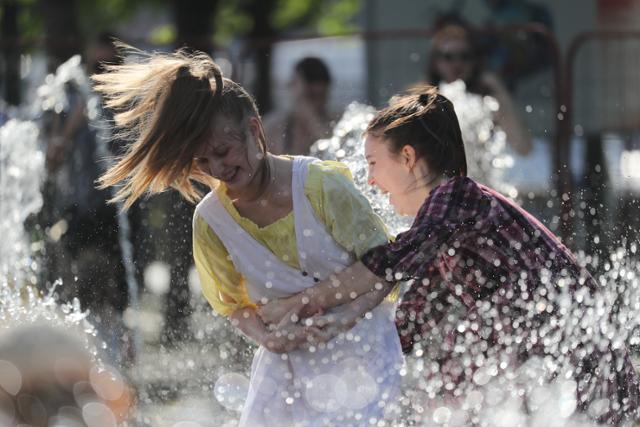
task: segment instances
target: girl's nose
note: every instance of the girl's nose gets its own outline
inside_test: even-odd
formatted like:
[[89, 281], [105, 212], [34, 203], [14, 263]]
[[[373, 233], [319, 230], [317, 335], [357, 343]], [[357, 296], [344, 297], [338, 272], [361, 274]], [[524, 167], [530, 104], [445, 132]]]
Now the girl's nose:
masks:
[[370, 186], [374, 186], [376, 182], [375, 183], [375, 178], [370, 174], [368, 175], [368, 179], [367, 181]]

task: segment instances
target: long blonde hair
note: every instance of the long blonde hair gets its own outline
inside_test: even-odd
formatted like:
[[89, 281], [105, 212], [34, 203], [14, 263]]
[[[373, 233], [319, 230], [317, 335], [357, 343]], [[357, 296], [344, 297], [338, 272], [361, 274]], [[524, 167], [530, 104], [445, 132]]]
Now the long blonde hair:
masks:
[[222, 114], [232, 117], [239, 123], [249, 115], [259, 116], [254, 100], [240, 85], [222, 76], [220, 69], [208, 55], [201, 53], [190, 54], [182, 50], [171, 53], [146, 53], [120, 43], [118, 47], [140, 56], [139, 61], [115, 65], [106, 65], [106, 73], [93, 75], [94, 89], [103, 95], [106, 108], [114, 110], [115, 137], [129, 141], [125, 153], [97, 180], [101, 189], [113, 186], [120, 186], [111, 202], [122, 201], [125, 210], [145, 193], [159, 193], [171, 187], [176, 188], [189, 202], [197, 201], [201, 196], [191, 181], [197, 181], [209, 186], [215, 185], [215, 180], [200, 170], [195, 163], [194, 157], [198, 150], [211, 134], [214, 116]]

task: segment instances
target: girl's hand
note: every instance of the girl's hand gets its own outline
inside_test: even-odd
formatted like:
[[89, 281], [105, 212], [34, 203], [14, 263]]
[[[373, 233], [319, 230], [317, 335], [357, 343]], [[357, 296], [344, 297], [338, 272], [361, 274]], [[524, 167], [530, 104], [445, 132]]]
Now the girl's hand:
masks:
[[334, 312], [323, 315], [319, 314], [307, 319], [304, 321], [307, 326], [317, 328], [320, 332], [315, 335], [314, 339], [323, 342], [327, 342], [340, 334], [353, 328], [360, 319], [360, 314], [350, 309], [349, 309], [336, 313]]
[[293, 312], [300, 317], [307, 317], [316, 313], [309, 313], [310, 308], [309, 299], [305, 297], [304, 293], [300, 293], [290, 297], [269, 301], [268, 303], [258, 307], [257, 312], [264, 323], [268, 325], [275, 325], [280, 323], [285, 317], [288, 312]]
[[326, 342], [332, 339], [338, 335], [351, 329], [360, 321], [365, 321], [366, 313], [374, 309], [384, 298], [389, 293], [385, 290], [377, 290], [365, 294], [331, 312], [324, 314], [320, 313], [310, 318], [303, 320], [306, 325], [318, 328], [320, 332], [314, 339]]
[[299, 317], [296, 311], [292, 310], [286, 314], [278, 324], [275, 330], [268, 334], [263, 341], [263, 345], [270, 351], [276, 353], [288, 353], [306, 345], [318, 342], [322, 339], [322, 334], [318, 327], [311, 325], [298, 324]]
[[294, 311], [298, 312], [299, 303], [298, 299], [295, 295], [288, 298], [283, 298], [270, 301], [264, 305], [258, 306], [257, 313], [266, 325], [276, 325], [283, 321], [287, 313]]
[[288, 353], [303, 347], [320, 342], [324, 342], [325, 337], [323, 332], [316, 328], [302, 325], [297, 325], [282, 329], [278, 329], [272, 332], [266, 337], [263, 345], [271, 352], [280, 354], [284, 353]]

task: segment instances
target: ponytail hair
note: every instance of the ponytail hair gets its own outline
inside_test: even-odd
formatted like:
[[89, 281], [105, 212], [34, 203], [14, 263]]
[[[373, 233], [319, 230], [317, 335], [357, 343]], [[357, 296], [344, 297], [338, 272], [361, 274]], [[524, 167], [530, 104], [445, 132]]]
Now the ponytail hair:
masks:
[[105, 66], [105, 73], [93, 75], [94, 89], [104, 97], [106, 107], [114, 111], [115, 137], [127, 141], [126, 150], [117, 160], [98, 180], [99, 188], [103, 189], [113, 186], [120, 186], [111, 202], [122, 201], [125, 210], [145, 193], [159, 193], [171, 187], [175, 188], [188, 200], [193, 202], [199, 199], [200, 195], [193, 185], [192, 180], [211, 186], [215, 186], [215, 180], [199, 170], [194, 160], [195, 155], [211, 134], [214, 117], [219, 114], [226, 114], [240, 121], [248, 114], [259, 116], [254, 101], [241, 86], [223, 77], [220, 69], [210, 57], [203, 53], [188, 53], [182, 50], [172, 53], [146, 53], [119, 42], [119, 48], [137, 55], [140, 59], [135, 62]]
[[393, 153], [399, 153], [404, 146], [408, 145], [414, 148], [419, 159], [423, 157], [432, 173], [448, 177], [461, 176], [467, 176], [467, 166], [464, 145], [458, 120], [452, 103], [446, 98], [438, 93], [437, 88], [429, 85], [419, 85], [408, 90], [406, 94], [395, 96], [390, 99], [389, 106], [378, 112], [367, 127], [366, 133], [383, 137], [387, 140], [389, 150]]

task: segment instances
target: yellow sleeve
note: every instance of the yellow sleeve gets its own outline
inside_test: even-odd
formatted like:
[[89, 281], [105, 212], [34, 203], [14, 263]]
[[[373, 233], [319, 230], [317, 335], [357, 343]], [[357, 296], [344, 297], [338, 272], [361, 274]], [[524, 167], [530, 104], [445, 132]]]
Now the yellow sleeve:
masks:
[[334, 239], [348, 251], [354, 253], [358, 259], [368, 250], [374, 247], [388, 243], [389, 237], [385, 226], [380, 217], [374, 213], [369, 202], [355, 187], [350, 170], [346, 165], [333, 161], [324, 161], [310, 165], [305, 189], [308, 197], [316, 213], [323, 222]]
[[228, 316], [237, 309], [248, 307], [255, 307], [247, 295], [244, 279], [240, 273], [236, 271], [227, 251], [223, 244], [204, 219], [196, 214], [193, 230], [193, 253], [195, 266], [199, 276], [203, 294], [215, 311], [224, 316]]

